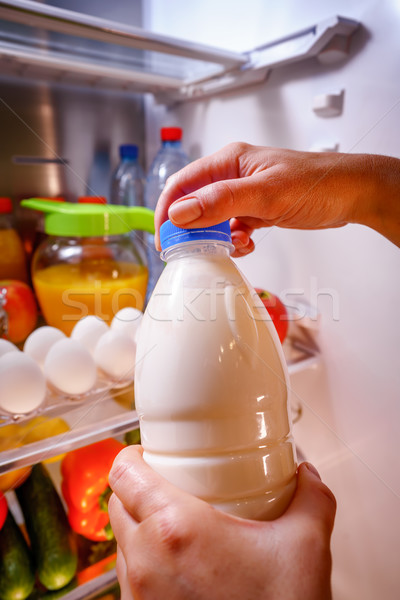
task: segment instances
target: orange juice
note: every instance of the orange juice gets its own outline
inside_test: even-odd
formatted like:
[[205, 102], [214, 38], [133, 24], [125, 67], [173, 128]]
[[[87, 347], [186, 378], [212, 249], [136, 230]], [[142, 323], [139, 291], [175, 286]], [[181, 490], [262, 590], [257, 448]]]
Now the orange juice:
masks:
[[75, 264], [66, 263], [52, 265], [33, 273], [33, 282], [36, 294], [45, 319], [48, 324], [58, 328], [69, 335], [77, 321], [87, 315], [95, 315], [110, 323], [116, 312], [125, 307], [134, 307], [143, 310], [148, 278], [148, 271], [145, 266], [128, 262], [116, 261], [109, 258], [94, 258]]

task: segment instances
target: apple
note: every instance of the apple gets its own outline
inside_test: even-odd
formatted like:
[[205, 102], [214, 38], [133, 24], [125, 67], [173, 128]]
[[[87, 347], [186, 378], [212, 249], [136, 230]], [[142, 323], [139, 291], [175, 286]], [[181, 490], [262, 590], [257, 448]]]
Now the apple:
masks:
[[23, 342], [36, 326], [38, 315], [38, 310], [34, 294], [31, 288], [23, 282], [16, 280], [4, 280], [0, 282], [0, 310], [3, 309], [7, 316], [8, 329], [7, 333], [4, 337], [14, 343], [18, 343]]
[[255, 290], [261, 299], [269, 314], [274, 324], [281, 342], [282, 344], [287, 334], [288, 326], [288, 313], [286, 307], [279, 298], [274, 294], [256, 287]]

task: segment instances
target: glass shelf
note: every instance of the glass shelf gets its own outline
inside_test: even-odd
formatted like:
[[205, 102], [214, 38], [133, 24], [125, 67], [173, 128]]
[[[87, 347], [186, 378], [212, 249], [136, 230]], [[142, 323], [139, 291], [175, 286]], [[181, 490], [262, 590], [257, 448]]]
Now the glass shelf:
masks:
[[329, 64], [347, 57], [351, 37], [360, 24], [339, 15], [248, 51], [239, 53], [161, 35], [123, 24], [28, 0], [0, 0], [0, 65], [2, 75], [26, 79], [41, 79], [63, 84], [81, 85], [142, 93], [149, 92], [155, 94], [161, 102], [178, 101], [210, 96], [264, 81], [271, 69], [316, 56], [322, 63]]
[[[0, 474], [20, 467], [34, 464], [106, 438], [119, 436], [130, 430], [137, 429], [140, 424], [135, 410], [129, 410], [129, 405], [133, 406], [133, 386], [108, 394], [96, 400], [82, 404], [77, 408], [73, 406], [68, 406], [68, 411], [60, 414], [71, 428], [69, 431], [35, 442], [0, 452]], [[125, 401], [128, 396], [129, 402]]]

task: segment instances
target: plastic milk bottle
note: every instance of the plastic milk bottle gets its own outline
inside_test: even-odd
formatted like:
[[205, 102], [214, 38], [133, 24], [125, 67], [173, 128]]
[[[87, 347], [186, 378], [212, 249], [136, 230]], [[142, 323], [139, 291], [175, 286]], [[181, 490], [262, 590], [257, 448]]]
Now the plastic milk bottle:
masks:
[[287, 508], [295, 488], [296, 456], [288, 407], [288, 374], [279, 338], [263, 304], [229, 256], [232, 249], [229, 222], [201, 229], [180, 229], [167, 220], [161, 227], [162, 258], [167, 263], [150, 299], [138, 335], [135, 393], [145, 460], [155, 470], [176, 486], [203, 499], [219, 509], [246, 518], [264, 520], [276, 518]]

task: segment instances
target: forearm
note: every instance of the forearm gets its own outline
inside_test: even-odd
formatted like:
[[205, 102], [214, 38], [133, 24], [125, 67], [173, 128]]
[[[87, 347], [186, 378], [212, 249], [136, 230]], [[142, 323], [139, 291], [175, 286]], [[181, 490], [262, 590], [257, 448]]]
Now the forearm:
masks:
[[395, 244], [400, 247], [400, 159], [377, 155], [354, 155], [354, 159], [360, 161], [363, 165], [359, 171], [360, 175], [359, 188], [357, 192], [357, 201], [350, 221], [366, 225], [380, 233]]

